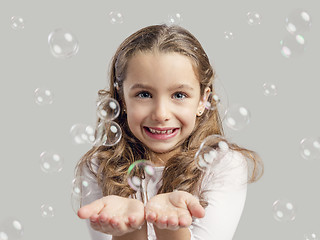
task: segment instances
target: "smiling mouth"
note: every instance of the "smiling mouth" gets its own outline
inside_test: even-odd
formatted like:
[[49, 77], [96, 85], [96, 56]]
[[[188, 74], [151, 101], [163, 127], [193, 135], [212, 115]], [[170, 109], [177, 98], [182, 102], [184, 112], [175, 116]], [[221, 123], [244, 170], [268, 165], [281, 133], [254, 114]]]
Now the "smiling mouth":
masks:
[[169, 128], [165, 130], [157, 130], [152, 128], [146, 127], [144, 127], [147, 131], [153, 134], [166, 135], [174, 133], [178, 128]]

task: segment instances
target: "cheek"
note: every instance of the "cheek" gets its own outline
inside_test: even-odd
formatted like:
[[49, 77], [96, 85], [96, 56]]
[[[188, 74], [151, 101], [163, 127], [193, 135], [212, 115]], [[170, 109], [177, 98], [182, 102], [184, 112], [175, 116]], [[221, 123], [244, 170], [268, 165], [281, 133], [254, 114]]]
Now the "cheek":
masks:
[[183, 125], [188, 126], [193, 128], [194, 125], [196, 120], [196, 110], [192, 108], [193, 109], [189, 108], [191, 109], [184, 109], [184, 111], [180, 111], [178, 115], [180, 121]]

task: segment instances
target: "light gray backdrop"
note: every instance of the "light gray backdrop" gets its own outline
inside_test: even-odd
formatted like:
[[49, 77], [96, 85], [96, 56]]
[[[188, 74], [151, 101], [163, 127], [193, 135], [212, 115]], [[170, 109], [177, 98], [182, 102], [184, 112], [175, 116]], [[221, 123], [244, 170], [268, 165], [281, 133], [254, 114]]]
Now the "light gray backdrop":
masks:
[[[319, 161], [307, 161], [300, 156], [300, 141], [306, 137], [320, 135], [319, 93], [320, 85], [319, 71], [320, 13], [317, 1], [312, 0], [256, 1], [251, 0], [235, 1], [181, 1], [130, 0], [112, 1], [75, 1], [0, 0], [0, 58], [1, 150], [0, 173], [0, 222], [9, 217], [20, 219], [24, 229], [23, 240], [44, 239], [48, 240], [65, 239], [90, 239], [85, 223], [76, 216], [71, 207], [70, 196], [74, 167], [81, 156], [90, 148], [90, 144], [74, 145], [69, 132], [72, 125], [78, 123], [95, 124], [95, 103], [98, 90], [106, 87], [109, 62], [117, 47], [128, 35], [145, 26], [165, 22], [169, 13], [180, 13], [183, 18], [181, 25], [193, 33], [202, 44], [213, 64], [227, 93], [230, 104], [241, 103], [251, 111], [251, 123], [241, 131], [226, 130], [229, 139], [244, 147], [257, 151], [265, 162], [265, 174], [260, 181], [249, 186], [245, 208], [234, 238], [236, 240], [304, 239], [304, 234], [320, 233]], [[312, 26], [305, 36], [307, 47], [302, 57], [288, 59], [280, 54], [280, 42], [286, 34], [285, 18], [297, 8], [304, 8], [312, 18]], [[69, 59], [56, 59], [49, 51], [48, 34], [56, 28], [69, 29], [81, 43], [78, 54]], [[297, 211], [295, 220], [287, 223], [276, 221], [273, 217], [272, 204], [282, 196], [292, 201]], [[62, 172], [54, 174], [47, 174], [40, 170], [40, 153], [50, 149], [65, 158]], [[35, 103], [34, 92], [36, 88], [45, 86], [54, 93], [54, 103], [41, 107]], [[278, 87], [278, 96], [264, 96], [262, 87], [265, 82], [272, 82]], [[40, 213], [41, 204], [52, 205], [55, 214], [54, 218], [43, 218]], [[25, 22], [25, 28], [21, 30], [12, 30], [11, 21], [12, 16], [21, 16]], [[261, 25], [251, 26], [247, 23], [247, 12], [260, 13]], [[110, 11], [119, 11], [123, 16], [123, 24], [111, 24], [109, 16]], [[228, 41], [224, 36], [225, 31], [233, 32], [234, 38]]]

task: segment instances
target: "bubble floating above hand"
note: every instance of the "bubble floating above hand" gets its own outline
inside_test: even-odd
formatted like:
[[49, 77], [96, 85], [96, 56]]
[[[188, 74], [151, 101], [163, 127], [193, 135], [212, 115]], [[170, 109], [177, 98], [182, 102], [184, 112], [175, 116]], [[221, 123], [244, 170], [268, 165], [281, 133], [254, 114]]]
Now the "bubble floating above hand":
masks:
[[35, 91], [35, 102], [40, 106], [48, 105], [53, 103], [53, 98], [54, 98], [53, 94], [49, 89], [43, 88], [37, 88]]
[[250, 121], [251, 115], [248, 109], [242, 105], [238, 104], [234, 104], [234, 105], [229, 107], [226, 112], [225, 123], [230, 129], [238, 131], [238, 130], [242, 130], [244, 127], [248, 125]]
[[99, 101], [97, 105], [97, 115], [103, 120], [113, 120], [119, 116], [120, 112], [120, 106], [117, 100], [108, 97]]
[[277, 89], [275, 84], [268, 82], [269, 83], [264, 83], [263, 86], [264, 92], [262, 93], [266, 96], [276, 96], [277, 94]]
[[21, 239], [24, 234], [24, 230], [22, 225], [20, 221], [16, 218], [12, 217], [8, 217], [1, 223], [0, 228], [0, 240], [14, 240]]
[[253, 26], [260, 25], [261, 21], [261, 18], [259, 13], [255, 12], [248, 12], [247, 15], [247, 21], [249, 25]]
[[110, 21], [113, 24], [122, 24], [123, 22], [123, 17], [121, 13], [116, 11], [112, 11], [109, 13]]
[[295, 10], [289, 14], [285, 21], [286, 23], [286, 28], [289, 33], [295, 35], [299, 34], [304, 33], [310, 30], [311, 26], [311, 17], [305, 10], [301, 9], [297, 9]]
[[59, 154], [45, 151], [40, 154], [40, 167], [43, 172], [48, 173], [61, 172], [61, 171], [63, 168], [64, 160]]
[[103, 121], [101, 122], [100, 122], [97, 128], [97, 134], [96, 139], [94, 145], [97, 146], [103, 145], [104, 146], [113, 146], [117, 144], [121, 139], [122, 135], [122, 131], [121, 128], [116, 122], [112, 121]]
[[92, 126], [84, 124], [75, 124], [71, 127], [70, 132], [73, 142], [76, 144], [81, 144], [88, 143], [93, 144], [95, 140], [94, 134], [94, 130]]
[[168, 17], [167, 21], [168, 25], [180, 25], [182, 23], [183, 19], [181, 14], [179, 13], [171, 13], [167, 15], [169, 16]]
[[11, 19], [11, 27], [15, 30], [20, 30], [25, 28], [25, 22], [23, 18], [18, 16], [13, 16]]
[[145, 175], [146, 179], [154, 182], [155, 180], [155, 173], [154, 166], [151, 161], [143, 160], [139, 160], [134, 162], [134, 163], [130, 165], [128, 170], [127, 177], [128, 183], [132, 189], [138, 191], [142, 189], [142, 178], [143, 174]]
[[41, 216], [44, 218], [50, 218], [54, 217], [54, 211], [53, 207], [47, 204], [43, 204], [42, 206], [41, 204], [40, 210]]
[[225, 155], [228, 151], [229, 150], [229, 146], [225, 138], [219, 135], [210, 135], [203, 140], [199, 148], [194, 157], [196, 165], [200, 170], [205, 171], [210, 170], [208, 169], [213, 169]]
[[64, 59], [69, 58], [77, 54], [79, 50], [79, 43], [75, 36], [70, 32], [66, 30], [62, 29], [56, 29], [50, 33], [48, 37], [48, 42], [52, 55], [57, 58]]
[[320, 160], [320, 137], [307, 137], [309, 138], [305, 138], [300, 141], [300, 153], [303, 158], [307, 160]]
[[296, 217], [296, 209], [294, 205], [291, 201], [289, 201], [286, 199], [278, 199], [280, 200], [276, 200], [273, 204], [273, 215], [275, 220], [282, 222], [286, 222], [293, 221]]

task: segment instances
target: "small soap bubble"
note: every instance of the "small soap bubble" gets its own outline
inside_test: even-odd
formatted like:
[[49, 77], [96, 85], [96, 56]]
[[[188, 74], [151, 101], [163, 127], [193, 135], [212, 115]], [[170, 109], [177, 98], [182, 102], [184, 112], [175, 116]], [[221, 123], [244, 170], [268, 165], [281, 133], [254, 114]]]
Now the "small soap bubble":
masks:
[[41, 216], [44, 218], [50, 218], [54, 217], [54, 210], [52, 206], [48, 204], [43, 204], [42, 206], [41, 204], [40, 210]]
[[1, 223], [0, 228], [0, 240], [15, 240], [20, 239], [23, 237], [24, 233], [24, 229], [21, 223], [21, 221], [16, 218], [12, 217], [8, 217]]
[[292, 35], [286, 34], [283, 40], [280, 41], [281, 49], [281, 53], [284, 57], [288, 58], [301, 57], [303, 54], [306, 48], [306, 42], [305, 38], [301, 35]]
[[227, 40], [232, 40], [234, 38], [234, 34], [232, 32], [226, 31], [224, 33], [224, 38]]
[[253, 26], [260, 25], [261, 21], [261, 18], [259, 13], [255, 12], [248, 12], [247, 15], [247, 21], [249, 25]]
[[308, 233], [304, 234], [303, 240], [319, 240], [320, 238], [319, 239], [318, 234], [314, 233]]
[[138, 160], [129, 166], [129, 167], [127, 175], [127, 180], [130, 187], [136, 191], [138, 191], [142, 189], [142, 185], [143, 179], [147, 178], [148, 180], [155, 181], [155, 173], [154, 166], [151, 161], [143, 160]]
[[25, 22], [23, 18], [19, 16], [13, 16], [11, 19], [11, 27], [15, 30], [20, 30], [25, 28]]
[[97, 107], [97, 115], [103, 120], [113, 120], [119, 116], [120, 110], [120, 106], [117, 100], [107, 97], [108, 98], [104, 98], [98, 102]]
[[123, 17], [121, 13], [117, 11], [111, 11], [109, 14], [110, 22], [113, 24], [122, 24], [123, 22]]
[[172, 24], [176, 25], [180, 25], [182, 23], [183, 19], [181, 14], [179, 13], [171, 13], [173, 14], [168, 14], [168, 19], [167, 21], [168, 25], [172, 25]]
[[224, 120], [226, 124], [230, 129], [235, 130], [240, 130], [242, 129], [249, 124], [251, 116], [251, 115], [248, 109], [242, 105], [238, 104], [234, 104], [234, 105], [229, 107], [226, 112], [226, 116]]
[[63, 170], [64, 159], [58, 154], [53, 152], [47, 151], [45, 151], [40, 154], [40, 167], [43, 172], [48, 173], [61, 172], [62, 168]]
[[35, 93], [35, 102], [40, 106], [48, 105], [53, 103], [53, 99], [54, 97], [52, 91], [48, 89], [44, 88], [37, 88], [34, 93]]
[[216, 110], [219, 106], [221, 102], [221, 101], [220, 97], [216, 94], [213, 94], [211, 91], [208, 97], [207, 102], [205, 104], [205, 108], [209, 110]]
[[196, 165], [200, 170], [205, 171], [206, 171], [213, 168], [225, 155], [228, 151], [229, 150], [229, 146], [227, 142], [222, 136], [218, 135], [210, 135], [203, 140], [199, 148], [194, 157]]
[[285, 21], [286, 23], [286, 28], [288, 32], [294, 35], [304, 33], [310, 30], [311, 26], [311, 16], [305, 10], [301, 9], [296, 9], [287, 16]]
[[71, 127], [70, 132], [71, 136], [74, 144], [82, 144], [86, 143], [93, 144], [95, 141], [94, 130], [92, 126], [91, 125], [81, 124], [75, 124]]
[[303, 158], [307, 160], [320, 160], [320, 137], [306, 137], [308, 138], [303, 138], [300, 142], [300, 153]]
[[122, 135], [122, 131], [121, 128], [116, 122], [112, 121], [103, 121], [99, 123], [97, 129], [97, 134], [96, 139], [94, 145], [97, 146], [103, 145], [104, 146], [113, 146], [117, 144], [121, 139]]
[[291, 201], [289, 201], [286, 199], [278, 199], [280, 200], [276, 200], [273, 204], [273, 215], [275, 220], [282, 222], [286, 222], [293, 221], [296, 217], [296, 209], [294, 205]]
[[266, 96], [276, 96], [277, 94], [277, 88], [275, 84], [268, 82], [269, 83], [264, 83], [263, 86], [263, 90], [264, 90], [263, 94]]
[[57, 58], [64, 59], [69, 58], [77, 54], [79, 50], [79, 43], [75, 36], [69, 31], [62, 29], [56, 29], [50, 33], [48, 37], [48, 42], [52, 55]]

